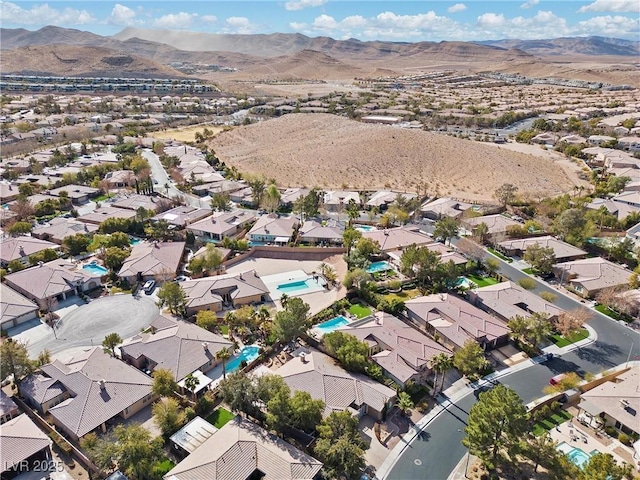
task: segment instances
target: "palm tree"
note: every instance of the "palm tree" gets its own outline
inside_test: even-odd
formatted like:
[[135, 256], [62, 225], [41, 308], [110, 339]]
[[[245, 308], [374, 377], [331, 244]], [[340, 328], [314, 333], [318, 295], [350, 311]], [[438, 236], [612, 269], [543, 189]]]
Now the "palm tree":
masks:
[[233, 341], [233, 324], [237, 322], [237, 318], [233, 312], [227, 312], [224, 317], [224, 320], [228, 327], [228, 336], [230, 341]]
[[280, 302], [283, 308], [286, 308], [288, 301], [289, 297], [287, 294], [283, 293], [280, 298]]
[[481, 244], [485, 244], [489, 230], [488, 226], [486, 223], [482, 222], [476, 226], [473, 230], [473, 233], [475, 237], [479, 240]]
[[400, 410], [403, 414], [407, 414], [410, 410], [414, 408], [414, 403], [410, 396], [407, 392], [400, 392], [397, 397], [396, 405]]
[[216, 353], [215, 358], [222, 361], [222, 365], [223, 377], [226, 381], [226, 366], [225, 362], [229, 359], [231, 355], [228, 349], [224, 348]]
[[431, 363], [431, 367], [434, 372], [434, 385], [433, 390], [435, 395], [438, 391], [437, 384], [438, 386], [438, 373], [442, 374], [442, 379], [440, 387], [442, 389], [444, 382], [445, 376], [447, 371], [452, 368], [453, 364], [453, 360], [450, 356], [443, 352], [432, 358]]
[[195, 377], [192, 373], [189, 373], [184, 379], [184, 386], [187, 390], [191, 392], [195, 400], [196, 396], [195, 391], [200, 382], [199, 383], [199, 379]]

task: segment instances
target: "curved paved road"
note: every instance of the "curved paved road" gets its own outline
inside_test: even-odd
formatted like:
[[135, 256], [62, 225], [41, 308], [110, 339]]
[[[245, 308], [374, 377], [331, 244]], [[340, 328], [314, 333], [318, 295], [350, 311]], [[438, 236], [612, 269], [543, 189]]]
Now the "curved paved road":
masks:
[[70, 348], [101, 344], [105, 336], [114, 332], [118, 333], [123, 339], [133, 336], [149, 325], [151, 321], [159, 314], [159, 309], [152, 299], [144, 296], [136, 297], [125, 294], [98, 298], [72, 311], [61, 319], [54, 333], [50, 326], [42, 324], [21, 333], [13, 338], [26, 341], [29, 354], [33, 359], [46, 348], [52, 353], [57, 353]]
[[[541, 364], [508, 374], [500, 378], [499, 382], [513, 388], [521, 397], [526, 404], [543, 395], [542, 390], [548, 383], [549, 378], [561, 372], [575, 371], [582, 374], [589, 372], [598, 373], [603, 370], [625, 363], [630, 356], [640, 355], [640, 334], [624, 326], [593, 310], [594, 317], [588, 324], [597, 332], [598, 341]], [[454, 404], [445, 400], [443, 405], [448, 407], [430, 422], [415, 439], [411, 441], [401, 453], [385, 478], [389, 480], [442, 480], [446, 479], [467, 451], [461, 443], [469, 410], [476, 400], [477, 392], [463, 397]], [[551, 291], [559, 295], [555, 304], [565, 309], [572, 309], [583, 304], [563, 294], [556, 289], [537, 280], [537, 286], [534, 292]], [[510, 265], [501, 261], [501, 273], [515, 281], [528, 276]]]

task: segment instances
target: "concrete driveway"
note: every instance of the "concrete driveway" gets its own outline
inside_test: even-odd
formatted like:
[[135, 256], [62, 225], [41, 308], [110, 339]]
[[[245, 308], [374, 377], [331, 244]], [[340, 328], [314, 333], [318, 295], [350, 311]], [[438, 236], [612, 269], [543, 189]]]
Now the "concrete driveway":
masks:
[[30, 355], [33, 359], [46, 348], [53, 354], [72, 348], [95, 345], [100, 345], [107, 334], [116, 332], [124, 339], [133, 336], [149, 325], [151, 321], [159, 314], [159, 309], [152, 299], [145, 296], [135, 297], [128, 294], [121, 294], [112, 296], [99, 298], [86, 305], [77, 308], [60, 319], [55, 330], [44, 324], [38, 324], [32, 328], [22, 330], [14, 336], [11, 331], [7, 333], [15, 339], [26, 343]]

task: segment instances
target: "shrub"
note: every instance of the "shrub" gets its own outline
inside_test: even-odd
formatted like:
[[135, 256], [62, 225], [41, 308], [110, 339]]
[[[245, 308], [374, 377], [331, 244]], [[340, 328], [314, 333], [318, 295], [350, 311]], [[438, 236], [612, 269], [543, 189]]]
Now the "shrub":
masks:
[[519, 286], [527, 290], [531, 290], [531, 289], [535, 288], [536, 284], [535, 280], [534, 280], [530, 278], [523, 278], [518, 281]]
[[621, 432], [621, 433], [618, 434], [618, 440], [625, 445], [629, 446], [630, 444], [631, 446], [631, 438], [626, 434]]
[[213, 407], [214, 402], [206, 394], [198, 399], [195, 410], [198, 414], [202, 415], [208, 413]]
[[605, 428], [604, 429], [606, 434], [612, 437], [614, 437], [618, 434], [617, 433], [616, 429], [612, 426], [605, 426]]
[[184, 409], [184, 411], [185, 417], [187, 421], [190, 421], [198, 415], [193, 407], [188, 407]]

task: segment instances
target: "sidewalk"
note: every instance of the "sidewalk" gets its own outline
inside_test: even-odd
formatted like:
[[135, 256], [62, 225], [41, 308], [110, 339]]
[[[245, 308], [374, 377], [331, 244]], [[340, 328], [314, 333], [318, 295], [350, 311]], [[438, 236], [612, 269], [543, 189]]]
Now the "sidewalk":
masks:
[[[433, 420], [450, 405], [455, 403], [462, 398], [472, 393], [480, 387], [493, 383], [498, 379], [509, 374], [520, 371], [548, 360], [546, 354], [561, 355], [595, 342], [597, 338], [596, 332], [590, 327], [585, 325], [589, 333], [589, 337], [581, 341], [562, 348], [552, 345], [544, 349], [545, 354], [519, 363], [513, 366], [497, 372], [492, 373], [475, 382], [469, 382], [465, 377], [455, 382], [435, 399], [439, 403], [414, 426], [410, 429], [389, 454], [382, 465], [378, 468], [375, 479], [385, 479], [404, 450], [427, 426]], [[449, 477], [449, 479], [456, 478], [464, 478], [465, 456], [454, 470], [451, 475], [458, 475], [458, 470], [462, 468], [462, 477]]]

